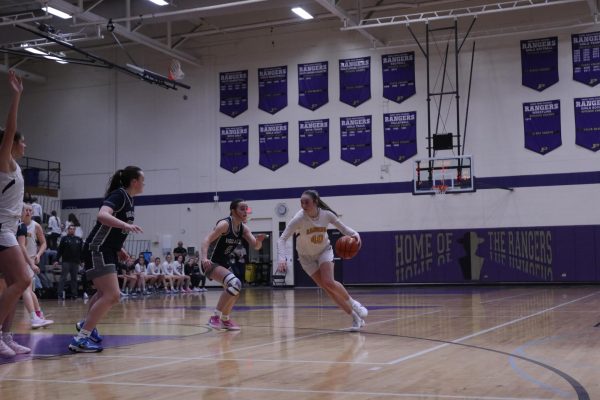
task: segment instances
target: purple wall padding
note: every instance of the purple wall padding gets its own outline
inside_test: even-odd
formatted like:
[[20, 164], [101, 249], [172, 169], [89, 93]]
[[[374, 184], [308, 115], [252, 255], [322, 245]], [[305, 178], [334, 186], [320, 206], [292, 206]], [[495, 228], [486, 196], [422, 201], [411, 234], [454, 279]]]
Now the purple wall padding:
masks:
[[508, 282], [587, 282], [600, 280], [599, 266], [600, 256], [600, 226], [584, 226], [534, 227], [450, 230], [370, 232], [361, 233], [363, 247], [355, 258], [343, 261], [343, 281], [348, 284], [432, 283], [457, 283], [478, 282], [485, 283]]

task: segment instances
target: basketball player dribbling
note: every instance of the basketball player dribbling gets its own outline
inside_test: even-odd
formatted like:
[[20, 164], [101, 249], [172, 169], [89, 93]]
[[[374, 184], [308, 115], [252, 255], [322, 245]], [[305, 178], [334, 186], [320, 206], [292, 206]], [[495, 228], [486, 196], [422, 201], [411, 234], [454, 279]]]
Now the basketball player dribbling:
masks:
[[[231, 310], [239, 297], [242, 285], [240, 280], [226, 267], [230, 256], [237, 246], [244, 240], [251, 246], [258, 250], [262, 247], [262, 243], [266, 236], [261, 233], [255, 237], [244, 223], [247, 219], [248, 205], [243, 199], [235, 199], [230, 204], [230, 216], [218, 221], [214, 229], [202, 242], [200, 256], [202, 260], [202, 269], [205, 275], [211, 280], [215, 280], [222, 283], [224, 290], [220, 297], [213, 316], [209, 320], [208, 325], [214, 329], [235, 331], [241, 329], [230, 317]], [[213, 243], [212, 250], [209, 255], [209, 247]]]
[[329, 224], [333, 225], [345, 235], [353, 237], [361, 246], [361, 240], [358, 233], [345, 225], [339, 220], [338, 216], [319, 196], [318, 192], [314, 190], [306, 190], [302, 195], [300, 201], [302, 209], [294, 216], [280, 237], [278, 243], [278, 271], [284, 272], [287, 267], [285, 252], [285, 243], [294, 232], [299, 233], [296, 245], [300, 263], [304, 270], [313, 280], [343, 311], [352, 316], [352, 322], [351, 331], [357, 331], [365, 325], [364, 319], [368, 314], [368, 310], [357, 301], [352, 298], [342, 284], [334, 279], [334, 265], [333, 261], [334, 255], [327, 233], [327, 228]]

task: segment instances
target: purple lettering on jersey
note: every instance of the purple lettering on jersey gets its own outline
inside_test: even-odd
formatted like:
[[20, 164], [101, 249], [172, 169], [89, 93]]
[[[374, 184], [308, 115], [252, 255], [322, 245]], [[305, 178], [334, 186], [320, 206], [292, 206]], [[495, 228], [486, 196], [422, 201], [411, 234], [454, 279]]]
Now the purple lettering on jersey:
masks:
[[576, 144], [593, 151], [597, 151], [600, 150], [600, 97], [591, 97], [587, 98], [575, 98], [574, 101], [575, 118], [576, 140]]
[[384, 123], [384, 151], [385, 157], [401, 163], [406, 160], [417, 154], [416, 119], [416, 111], [411, 112], [397, 113], [387, 113], [383, 115]]
[[234, 118], [248, 109], [248, 70], [236, 71], [220, 73], [220, 112]]
[[288, 122], [283, 123], [261, 124], [259, 126], [259, 149], [260, 153], [259, 158], [259, 164], [273, 171], [278, 169], [288, 163]]
[[261, 68], [258, 69], [259, 101], [258, 108], [270, 114], [274, 114], [286, 107], [288, 103], [287, 96], [287, 66], [277, 66], [279, 67]]
[[233, 173], [235, 173], [244, 168], [248, 165], [248, 137], [249, 127], [247, 126], [227, 127], [220, 128], [221, 159], [220, 164], [221, 167]]
[[561, 146], [562, 142], [561, 137], [561, 129], [560, 100], [553, 100], [541, 102], [523, 103], [524, 132], [525, 138], [525, 148], [544, 155]]
[[313, 111], [328, 103], [328, 61], [304, 64], [298, 64], [298, 81], [299, 95], [298, 104], [303, 107]]
[[357, 166], [368, 160], [372, 157], [372, 120], [371, 116], [358, 116], [356, 117], [340, 117], [340, 124], [341, 154], [341, 159], [353, 165]]
[[315, 169], [329, 160], [329, 119], [321, 119], [317, 120], [299, 121], [299, 161], [303, 164]]
[[344, 59], [339, 60], [340, 101], [354, 107], [357, 107], [371, 98], [370, 83], [370, 57], [360, 57], [362, 58]]
[[416, 93], [415, 84], [415, 75], [414, 52], [407, 52], [387, 55], [382, 55], [383, 97], [397, 103], [402, 102]]
[[539, 39], [525, 40], [520, 42], [521, 46], [522, 80], [522, 84], [540, 92], [558, 82], [559, 77], [558, 72], [558, 50], [557, 45], [558, 41], [558, 37], [551, 37]]
[[571, 35], [573, 72], [573, 79], [592, 87], [596, 86], [600, 81], [600, 32], [590, 32], [588, 33], [575, 34]]

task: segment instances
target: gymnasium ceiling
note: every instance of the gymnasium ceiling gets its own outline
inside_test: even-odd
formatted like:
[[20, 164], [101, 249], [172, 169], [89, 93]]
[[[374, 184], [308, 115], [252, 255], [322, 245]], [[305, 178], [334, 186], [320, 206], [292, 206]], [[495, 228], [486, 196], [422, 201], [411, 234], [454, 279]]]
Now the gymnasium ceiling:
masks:
[[[54, 27], [61, 37], [76, 46], [90, 52], [117, 46], [143, 46], [186, 63], [200, 65], [203, 49], [216, 43], [234, 42], [245, 36], [273, 35], [311, 30], [345, 29], [341, 31], [366, 47], [389, 47], [409, 43], [412, 39], [406, 27], [406, 21], [416, 30], [422, 31], [426, 19], [435, 27], [451, 25], [454, 19], [450, 14], [457, 15], [463, 35], [476, 14], [477, 20], [470, 37], [500, 36], [516, 32], [542, 32], [547, 35], [549, 30], [572, 29], [579, 27], [600, 28], [598, 11], [600, 0], [474, 0], [465, 1], [447, 0], [185, 0], [167, 0], [171, 4], [160, 7], [147, 0], [51, 0], [45, 1], [23, 0], [0, 0], [0, 47], [6, 49], [19, 49], [26, 43], [57, 52], [60, 48], [14, 25], [17, 21], [20, 25], [35, 30], [40, 22]], [[1, 55], [0, 72], [10, 67], [26, 68], [27, 59], [20, 55]], [[45, 14], [41, 8], [44, 3], [72, 14], [74, 18], [65, 20]], [[314, 19], [305, 21], [291, 12], [291, 8], [299, 6], [312, 14]], [[356, 30], [356, 25], [370, 27]]]

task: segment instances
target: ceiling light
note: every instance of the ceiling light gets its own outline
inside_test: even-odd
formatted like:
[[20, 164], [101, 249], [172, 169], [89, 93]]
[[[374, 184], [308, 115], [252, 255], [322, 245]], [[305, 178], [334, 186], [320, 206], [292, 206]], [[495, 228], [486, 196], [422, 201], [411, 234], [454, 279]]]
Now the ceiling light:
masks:
[[36, 48], [32, 47], [25, 46], [24, 49], [25, 50], [31, 53], [39, 55], [46, 55], [46, 53]]
[[165, 6], [169, 4], [167, 1], [163, 0], [148, 0], [155, 4], [161, 6]]
[[63, 19], [68, 19], [72, 17], [70, 14], [64, 12], [49, 6], [46, 6], [42, 8], [45, 12], [49, 13]]
[[293, 12], [302, 18], [306, 20], [313, 19], [314, 17], [302, 8], [300, 7], [296, 7], [291, 9]]

